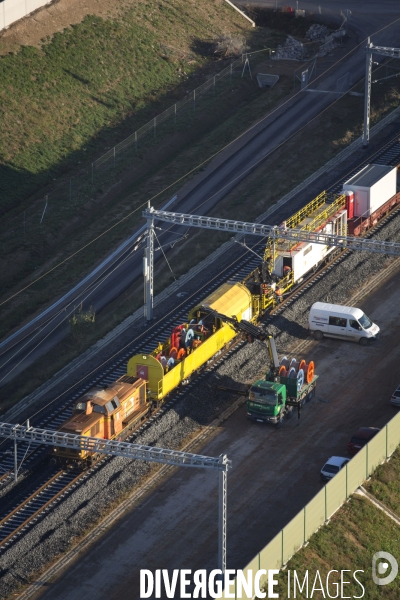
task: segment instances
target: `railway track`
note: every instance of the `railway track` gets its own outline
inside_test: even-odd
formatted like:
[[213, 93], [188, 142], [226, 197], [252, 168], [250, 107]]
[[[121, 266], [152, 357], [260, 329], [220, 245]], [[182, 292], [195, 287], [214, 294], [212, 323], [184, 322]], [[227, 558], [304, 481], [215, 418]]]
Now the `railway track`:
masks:
[[53, 505], [69, 491], [73, 489], [79, 480], [86, 475], [76, 470], [59, 470], [48, 478], [35, 490], [17, 506], [0, 520], [0, 547], [6, 547], [42, 516], [43, 512], [50, 508]]
[[[41, 517], [44, 511], [55, 505], [56, 501], [65, 496], [103, 464], [112, 458], [104, 457], [86, 472], [70, 471], [60, 471], [53, 475], [6, 516], [0, 519], [0, 551], [4, 550]], [[217, 369], [224, 360], [247, 343], [238, 337], [228, 349], [218, 355], [186, 386], [178, 390], [155, 414], [128, 437], [127, 441], [134, 442], [153, 422], [172, 408], [174, 404], [183, 399], [186, 394], [196, 385], [211, 372]], [[289, 306], [298, 300], [318, 281], [345, 259], [349, 252], [348, 250], [341, 250], [339, 254], [332, 260], [310, 276], [267, 315], [261, 322], [267, 325], [286, 310]], [[370, 231], [369, 235], [376, 234], [390, 220], [400, 213], [400, 207], [397, 207], [392, 213], [385, 218]]]
[[[71, 471], [59, 471], [35, 490], [26, 490], [26, 499], [0, 520], [0, 551], [4, 551], [14, 541], [59, 500], [75, 488], [83, 480], [110, 458], [102, 458], [90, 470], [83, 473]], [[144, 331], [133, 344], [124, 350], [119, 359], [78, 388], [75, 392], [64, 399], [61, 406], [34, 420], [31, 425], [56, 430], [71, 414], [71, 404], [93, 385], [110, 383], [118, 377], [125, 374], [127, 360], [132, 354], [140, 352], [149, 353], [155, 346], [154, 341], [149, 341], [148, 332]], [[185, 320], [189, 308], [190, 308], [228, 279], [239, 282], [259, 264], [259, 259], [245, 255], [239, 259], [220, 276], [182, 303], [178, 309], [163, 319], [152, 329], [151, 340], [157, 340], [167, 336], [172, 326], [181, 320]], [[230, 355], [241, 347], [245, 342], [238, 340], [229, 349], [215, 357], [195, 379], [186, 386], [177, 390], [154, 415], [136, 430], [126, 441], [134, 441], [149, 427], [187, 393], [191, 390], [192, 386], [221, 364]], [[285, 297], [283, 303], [277, 306], [261, 321], [268, 325], [289, 306], [300, 298], [316, 282], [337, 266], [345, 258], [349, 251], [343, 250], [337, 257], [310, 276]], [[10, 483], [13, 477], [14, 457], [10, 445], [3, 453], [0, 463], [0, 489]], [[43, 456], [46, 450], [40, 447], [31, 448], [21, 443], [18, 448], [18, 464], [24, 463], [26, 469]], [[400, 163], [400, 141], [396, 140], [377, 154], [375, 162], [394, 165]], [[367, 233], [367, 237], [375, 235], [392, 219], [398, 215], [400, 208], [396, 208]], [[257, 240], [252, 249], [263, 248], [264, 240]], [[341, 182], [334, 187], [333, 191], [341, 187]], [[359, 171], [363, 164], [353, 172]], [[346, 178], [352, 177], [350, 173]]]

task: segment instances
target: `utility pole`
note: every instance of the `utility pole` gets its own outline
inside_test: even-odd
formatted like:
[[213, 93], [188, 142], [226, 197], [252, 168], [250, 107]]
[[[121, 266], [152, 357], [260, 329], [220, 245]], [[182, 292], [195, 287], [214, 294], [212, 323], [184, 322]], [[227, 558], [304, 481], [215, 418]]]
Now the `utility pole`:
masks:
[[154, 218], [150, 215], [154, 209], [150, 206], [150, 200], [148, 203], [148, 210], [150, 213], [147, 218], [147, 245], [143, 262], [143, 268], [145, 292], [145, 300], [146, 320], [151, 321], [153, 317], [153, 299], [154, 259]]
[[[219, 533], [218, 538], [219, 542], [218, 555], [218, 567], [224, 575], [226, 568], [226, 550], [227, 528], [227, 470], [229, 461], [226, 455], [221, 454], [219, 458], [219, 462], [221, 466], [221, 470], [219, 472]], [[225, 469], [222, 465], [226, 465]]]
[[364, 119], [363, 142], [363, 148], [367, 148], [369, 143], [370, 115], [370, 103], [371, 91], [372, 69], [372, 51], [373, 45], [370, 41], [370, 39], [368, 36], [368, 41], [366, 49], [366, 68], [365, 81], [364, 104]]
[[377, 54], [392, 58], [400, 58], [400, 49], [398, 48], [374, 46], [370, 41], [369, 36], [366, 51], [366, 63], [365, 86], [364, 113], [363, 148], [367, 148], [369, 143], [370, 106], [372, 75], [372, 54]]
[[18, 464], [17, 445], [17, 438], [15, 433], [14, 440], [14, 480], [16, 483], [18, 476]]

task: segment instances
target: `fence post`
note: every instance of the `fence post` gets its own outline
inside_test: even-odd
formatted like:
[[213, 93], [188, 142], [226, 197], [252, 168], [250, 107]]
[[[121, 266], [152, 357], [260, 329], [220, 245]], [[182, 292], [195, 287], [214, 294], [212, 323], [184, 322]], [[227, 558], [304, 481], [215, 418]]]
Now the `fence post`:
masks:
[[387, 459], [389, 455], [388, 454], [388, 425], [387, 423], [385, 427], [386, 435], [386, 459]]
[[44, 209], [41, 217], [40, 224], [42, 223], [44, 217], [48, 204], [48, 195], [44, 196], [46, 197], [46, 201]]

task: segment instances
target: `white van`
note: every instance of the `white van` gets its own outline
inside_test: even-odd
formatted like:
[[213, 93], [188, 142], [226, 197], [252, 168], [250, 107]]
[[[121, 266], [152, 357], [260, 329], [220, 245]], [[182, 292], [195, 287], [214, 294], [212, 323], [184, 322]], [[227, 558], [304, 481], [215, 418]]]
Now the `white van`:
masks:
[[380, 332], [379, 327], [375, 324], [365, 315], [361, 309], [357, 308], [319, 302], [317, 302], [312, 305], [309, 316], [309, 328], [313, 333], [315, 339], [320, 340], [324, 337], [329, 337], [352, 340], [358, 342], [362, 345], [366, 345], [370, 342], [379, 338]]

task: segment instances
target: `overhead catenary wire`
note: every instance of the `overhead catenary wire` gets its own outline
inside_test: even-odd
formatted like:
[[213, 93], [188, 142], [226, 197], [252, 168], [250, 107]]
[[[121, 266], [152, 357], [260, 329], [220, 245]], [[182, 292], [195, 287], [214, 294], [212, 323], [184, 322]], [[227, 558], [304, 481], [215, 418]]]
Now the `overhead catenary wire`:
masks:
[[[113, 360], [131, 344], [138, 340], [140, 336], [137, 336], [117, 352], [104, 362], [89, 373], [88, 376], [91, 375], [110, 361]], [[163, 319], [163, 318], [167, 318], [170, 314], [195, 294], [194, 291], [185, 301], [178, 305], [172, 310], [167, 313], [164, 317], [159, 319], [152, 324], [146, 331], [150, 331], [158, 325]], [[50, 404], [64, 395], [85, 379], [85, 377], [66, 390], [55, 399], [49, 403], [44, 407], [32, 415], [32, 417], [37, 415], [39, 413]], [[240, 258], [237, 258], [228, 265], [221, 271], [210, 280], [211, 281], [218, 277], [226, 270], [234, 264]], [[196, 291], [200, 291], [204, 287], [210, 283], [209, 281], [201, 287]], [[259, 243], [266, 239], [262, 238]], [[251, 251], [249, 248], [246, 252], [247, 253]]]
[[[72, 310], [66, 314], [64, 318], [58, 323], [47, 333], [45, 337], [40, 340], [21, 360], [0, 379], [0, 382], [4, 381], [29, 355], [33, 352], [63, 323], [68, 319], [69, 319], [76, 309], [75, 305]], [[82, 294], [86, 291], [88, 291], [87, 296], [81, 300], [81, 305], [89, 296], [94, 291], [120, 266], [120, 264], [124, 264], [130, 257], [133, 252], [133, 249], [118, 266], [116, 266], [113, 270], [102, 277], [100, 281], [91, 289], [92, 283], [87, 287]], [[17, 355], [19, 351], [16, 353], [5, 362], [3, 366], [9, 362]], [[58, 315], [62, 312], [64, 312], [64, 308], [53, 318], [54, 321]], [[73, 303], [71, 302], [69, 306]]]
[[[37, 332], [32, 336], [28, 342], [21, 347], [19, 351], [26, 347], [27, 343], [33, 340], [42, 330], [69, 308], [72, 304], [76, 304], [79, 299], [81, 303], [87, 298], [80, 300], [80, 299], [89, 289], [91, 294], [98, 287], [99, 283], [104, 282], [106, 278], [112, 274], [115, 270], [127, 260], [132, 253], [138, 249], [143, 241], [143, 237], [141, 235], [141, 240], [134, 247], [121, 263], [107, 273], [102, 275], [95, 285], [92, 281], [88, 285], [69, 301], [67, 305], [58, 310], [56, 314], [49, 318], [43, 323], [39, 324], [36, 328]], [[13, 347], [28, 337], [32, 335], [32, 332], [26, 334], [23, 338], [15, 342], [11, 347]], [[15, 353], [11, 358], [6, 361], [3, 366], [15, 357]], [[117, 259], [113, 261], [115, 263]], [[3, 351], [0, 356], [4, 353]], [[112, 266], [112, 262], [110, 266]]]
[[[94, 373], [110, 361], [113, 360], [131, 344], [138, 340], [142, 335], [137, 336], [126, 345], [114, 354], [100, 365], [91, 371], [87, 376], [88, 377]], [[73, 389], [78, 385], [83, 382], [86, 377], [76, 382], [66, 390], [59, 395], [48, 403], [43, 407], [32, 415], [31, 417], [36, 416], [36, 415]], [[153, 323], [146, 331], [151, 331], [155, 327], [163, 320], [163, 318], [167, 319], [173, 311], [172, 309], [166, 316]], [[209, 281], [213, 281], [217, 277], [223, 274], [223, 272], [234, 264], [239, 258], [231, 262], [229, 265], [228, 265], [214, 277]], [[193, 293], [184, 302], [193, 297], [194, 293]], [[181, 304], [177, 305], [176, 310], [184, 303], [182, 302]], [[208, 283], [199, 288], [199, 291], [206, 285], [210, 282], [206, 282]], [[259, 243], [263, 242], [262, 238]], [[249, 252], [245, 252], [246, 255]]]
[[[279, 145], [278, 148], [284, 143], [287, 141], [302, 129], [316, 118], [336, 102], [340, 99], [338, 99], [333, 102], [327, 107], [318, 115], [312, 119], [305, 125], [299, 130], [293, 134]], [[128, 215], [126, 216], [117, 223], [115, 224], [110, 228], [106, 231], [108, 232], [111, 229], [116, 226], [124, 220], [130, 216], [135, 212], [136, 212], [146, 204], [145, 202], [144, 204], [137, 208]], [[60, 265], [67, 261], [68, 260], [73, 256], [74, 256], [80, 252], [83, 248], [82, 249], [78, 251], [60, 263], [58, 264]], [[98, 239], [107, 232], [102, 232], [104, 233], [102, 234], [101, 234], [95, 238], [95, 240], [93, 240], [90, 242], [85, 246], [83, 247], [86, 247], [92, 243], [97, 239]], [[200, 204], [197, 208], [200, 206], [201, 206], [215, 195], [215, 194]], [[276, 111], [272, 111], [272, 113], [271, 113], [259, 121], [260, 122], [275, 112]], [[272, 151], [267, 155], [261, 159], [260, 160], [266, 160], [264, 159], [272, 153], [275, 149]], [[46, 275], [46, 273], [45, 273], [37, 279], [35, 281], [37, 281]], [[154, 196], [153, 195], [153, 199], [157, 197], [161, 192], [160, 192]], [[57, 268], [57, 264], [54, 268], [47, 272], [48, 273], [56, 268]], [[342, 60], [343, 58], [342, 56], [342, 59], [341, 59], [334, 64], [336, 64]], [[282, 105], [278, 107], [274, 110], [278, 110]], [[233, 143], [234, 142], [230, 142], [226, 147]], [[0, 306], [6, 302], [7, 300], [2, 303], [0, 303]], [[213, 157], [208, 157], [210, 158], [203, 162], [206, 162], [211, 158]], [[347, 54], [349, 54], [353, 51], [356, 49], [354, 49]], [[220, 152], [221, 152], [221, 150], [219, 152], [215, 153], [216, 154], [212, 156], [214, 156]], [[170, 264], [169, 267], [170, 267], [172, 274], [173, 274]], [[223, 190], [225, 186], [224, 187], [219, 190], [219, 191]], [[34, 282], [30, 282], [32, 283], [29, 285], [33, 285]], [[162, 191], [164, 191], [169, 188], [166, 188]], [[397, 19], [397, 20], [393, 22], [397, 22], [399, 19]], [[363, 43], [361, 42], [358, 46], [359, 46]], [[239, 136], [239, 137], [235, 139], [238, 139], [242, 136]], [[19, 294], [21, 292], [24, 290], [20, 290]], [[165, 258], [166, 258], [164, 252], [163, 253]], [[318, 77], [320, 77], [324, 74], [322, 74]], [[188, 173], [188, 174], [192, 172], [193, 170]], [[331, 65], [333, 66], [329, 68], [331, 68], [335, 65]], [[259, 164], [257, 163], [261, 161], [259, 161], [255, 164]], [[184, 178], [187, 174], [183, 176]], [[390, 26], [390, 24], [387, 26], [386, 27]], [[381, 29], [385, 29], [385, 27]], [[329, 70], [328, 68], [326, 72]], [[236, 177], [235, 179], [232, 181], [235, 181]], [[243, 134], [240, 135], [244, 135], [244, 132]], [[198, 168], [199, 166], [195, 167]], [[251, 167], [254, 168], [254, 167], [255, 166]], [[11, 299], [11, 298], [12, 297], [8, 298]], [[314, 79], [314, 81], [313, 84], [315, 81]], [[249, 131], [251, 128], [248, 130]], [[173, 185], [175, 184], [170, 184]], [[169, 265], [168, 261], [167, 262]]]
[[[214, 196], [212, 196], [197, 206], [194, 210], [195, 210], [200, 207], [206, 202]], [[339, 100], [340, 99], [337, 99], [324, 109], [321, 114], [331, 106]], [[297, 132], [294, 133], [294, 134], [281, 143], [278, 147], [285, 143], [285, 141], [286, 141], [295, 135]], [[28, 355], [40, 345], [40, 342], [39, 342]], [[168, 260], [167, 263], [174, 277], [175, 279], [175, 277], [171, 268], [168, 262]], [[308, 124], [314, 119], [318, 117], [314, 117], [314, 118], [310, 120], [307, 124], [303, 126], [303, 128]], [[162, 232], [165, 233], [171, 229], [171, 227], [164, 231]], [[9, 375], [11, 371], [5, 376], [4, 376], [2, 380]], [[162, 251], [163, 253], [166, 260], [167, 260], [164, 252]], [[69, 317], [71, 313], [65, 317], [67, 318]], [[45, 340], [51, 332], [44, 338]], [[158, 237], [157, 236], [157, 240], [160, 244]], [[267, 156], [273, 152], [272, 150]], [[218, 191], [220, 191], [225, 188], [222, 188]], [[264, 156], [264, 158], [259, 160], [264, 160], [265, 158]], [[380, 66], [377, 68], [381, 68], [381, 64]], [[97, 286], [93, 289], [95, 289], [99, 286]], [[301, 131], [302, 127], [300, 130], [297, 131]], [[100, 281], [98, 285], [100, 285]], [[16, 368], [17, 364], [14, 368]], [[215, 192], [218, 193], [220, 192]]]
[[[101, 238], [145, 206], [176, 185], [184, 179], [203, 166], [240, 139], [252, 130], [274, 114], [294, 98], [303, 92], [311, 84], [308, 84], [304, 89], [297, 92], [259, 120], [254, 124], [243, 132], [233, 140], [170, 184], [132, 211], [104, 231], [79, 249], [58, 263], [53, 267], [16, 292], [0, 303], [0, 307], [2, 306], [61, 266], [76, 256], [96, 241]], [[368, 39], [364, 38], [361, 42], [313, 80], [313, 84], [356, 50]], [[398, 22], [399, 18], [373, 33], [371, 37]], [[130, 198], [127, 195], [126, 199]]]
[[[49, 406], [61, 398], [106, 365], [116, 358], [132, 344], [139, 340], [143, 336], [143, 332], [133, 338], [121, 348], [100, 364], [87, 373], [80, 379], [43, 406], [35, 412], [29, 416], [30, 420], [39, 414]], [[189, 300], [197, 293], [207, 286], [216, 279], [222, 276], [225, 271], [231, 267], [243, 257], [237, 257], [221, 270], [213, 277], [209, 279], [193, 293], [176, 305], [165, 315], [154, 321], [146, 330], [146, 334], [155, 329], [162, 321], [166, 319]], [[261, 243], [266, 240], [262, 238], [259, 243]], [[248, 254], [247, 250], [244, 254]]]
[[154, 234], [159, 245], [159, 249], [160, 249], [169, 268], [175, 281], [176, 281], [176, 277], [175, 276], [168, 260], [165, 254], [162, 246], [154, 229]]
[[[339, 98], [338, 98], [331, 103], [322, 111], [317, 115], [311, 119], [298, 130], [279, 144], [277, 147], [270, 151], [267, 155], [263, 157], [248, 169], [243, 172], [245, 173], [264, 160], [277, 149], [280, 147], [303, 129], [310, 123], [315, 119], [317, 118], [327, 110], [334, 104], [341, 99]], [[193, 210], [196, 210], [202, 206], [211, 199], [217, 194], [219, 193], [229, 185], [241, 176], [238, 176], [232, 180], [227, 184], [221, 188], [211, 196], [209, 197], [204, 201], [195, 207]], [[161, 250], [175, 280], [176, 280], [175, 276], [170, 265], [162, 248], [161, 245], [160, 246]], [[2, 381], [21, 363], [18, 363], [14, 368], [3, 377], [0, 381]], [[39, 346], [41, 342], [31, 350], [31, 351], [28, 355], [32, 352]], [[167, 229], [168, 230], [163, 230], [163, 233], [167, 233], [172, 227], [172, 226]], [[48, 332], [50, 333], [42, 340], [44, 341], [48, 336], [52, 332]], [[71, 300], [71, 303], [75, 301], [76, 301], [76, 297], [75, 299]], [[158, 242], [160, 245], [160, 243], [158, 237], [156, 236]], [[378, 69], [383, 67], [381, 66], [383, 65], [379, 65]], [[10, 360], [14, 359], [15, 354]], [[135, 209], [134, 213], [136, 211], [139, 209]], [[95, 290], [98, 286], [98, 285], [94, 288]], [[19, 362], [21, 362], [25, 359], [21, 359], [21, 361]], [[128, 217], [124, 217], [124, 219], [126, 218]], [[143, 207], [143, 205], [140, 206]], [[352, 89], [354, 88], [349, 88]], [[102, 236], [97, 236], [100, 237]], [[78, 296], [79, 297], [80, 293]]]
[[[59, 316], [63, 312], [73, 303], [77, 302], [81, 295], [93, 285], [93, 283], [89, 283], [87, 287], [77, 293], [77, 295], [70, 299], [66, 305], [59, 309], [57, 313], [53, 316], [49, 316], [46, 320], [38, 324], [33, 331], [28, 331], [23, 337], [18, 339], [10, 346], [5, 350], [0, 350], [0, 356], [6, 352], [10, 351], [15, 345], [20, 344], [23, 340], [32, 335], [36, 331], [40, 332], [45, 327], [53, 320]], [[143, 242], [145, 238], [146, 233], [142, 233], [136, 241], [134, 246], [133, 251], [137, 250]], [[166, 229], [162, 229], [164, 233], [170, 232], [170, 230], [175, 226], [173, 224]], [[109, 268], [118, 260], [117, 256], [111, 264], [107, 267]], [[182, 239], [186, 238], [186, 234], [181, 238], [172, 243], [175, 244]], [[124, 260], [119, 265], [124, 264]], [[26, 346], [24, 345], [21, 349], [22, 349]], [[180, 235], [177, 232], [176, 235]], [[114, 269], [112, 272], [116, 271]], [[174, 234], [174, 232], [170, 233]], [[32, 338], [33, 340], [35, 336]]]

